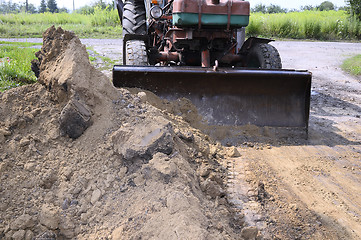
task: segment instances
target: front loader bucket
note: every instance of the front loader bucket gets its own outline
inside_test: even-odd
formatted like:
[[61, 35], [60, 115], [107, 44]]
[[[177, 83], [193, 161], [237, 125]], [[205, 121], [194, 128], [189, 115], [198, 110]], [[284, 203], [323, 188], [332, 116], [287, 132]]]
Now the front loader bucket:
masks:
[[238, 125], [253, 124], [259, 126], [288, 127], [308, 128], [311, 80], [311, 73], [306, 71], [282, 70], [274, 70], [224, 69], [220, 68], [216, 72], [212, 69], [184, 67], [127, 66], [113, 66], [113, 83], [115, 87], [139, 88], [151, 91], [162, 98], [173, 100], [184, 97], [189, 99], [197, 107], [198, 111], [210, 125]]

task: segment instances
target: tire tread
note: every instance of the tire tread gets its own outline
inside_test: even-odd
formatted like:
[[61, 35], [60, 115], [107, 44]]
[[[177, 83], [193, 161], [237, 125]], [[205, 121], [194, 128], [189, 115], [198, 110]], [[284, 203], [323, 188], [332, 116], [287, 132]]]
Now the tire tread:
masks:
[[259, 61], [258, 62], [259, 68], [266, 69], [280, 69], [282, 68], [282, 64], [280, 56], [278, 50], [273, 46], [267, 43], [259, 43], [255, 45], [254, 45], [251, 50], [248, 57], [247, 66], [249, 62]]
[[148, 65], [148, 59], [147, 55], [146, 46], [144, 42], [140, 40], [130, 40], [125, 43], [126, 45], [125, 50], [126, 48], [126, 65], [128, 65], [143, 66]]
[[140, 1], [131, 0], [127, 0], [124, 4], [123, 21], [123, 36], [126, 34], [132, 34], [145, 35], [146, 33], [146, 15], [144, 3]]

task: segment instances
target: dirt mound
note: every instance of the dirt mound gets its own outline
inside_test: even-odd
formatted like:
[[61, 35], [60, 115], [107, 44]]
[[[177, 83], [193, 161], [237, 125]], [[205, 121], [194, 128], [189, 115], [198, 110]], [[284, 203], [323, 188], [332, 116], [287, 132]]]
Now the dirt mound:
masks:
[[[150, 105], [146, 100], [147, 93], [132, 94], [126, 89], [115, 89], [107, 78], [91, 66], [85, 48], [72, 33], [52, 27], [44, 33], [42, 50], [37, 54], [38, 59], [33, 66], [39, 70], [39, 83], [10, 90], [0, 95], [0, 238], [9, 239], [233, 239], [240, 239], [243, 220], [228, 203], [225, 191], [226, 169], [221, 161], [225, 154], [238, 155], [234, 148], [226, 148], [210, 143], [207, 137], [178, 117]], [[257, 230], [243, 232], [243, 236], [255, 238]]]

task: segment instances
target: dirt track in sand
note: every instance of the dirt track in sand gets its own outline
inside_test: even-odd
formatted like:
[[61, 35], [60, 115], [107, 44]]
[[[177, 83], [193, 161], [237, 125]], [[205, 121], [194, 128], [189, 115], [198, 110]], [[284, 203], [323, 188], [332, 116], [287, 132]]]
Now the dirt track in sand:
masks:
[[[238, 148], [242, 155], [238, 160], [230, 160], [228, 168], [232, 169], [229, 184], [229, 193], [244, 211], [250, 225], [254, 225], [263, 230], [264, 236], [284, 238], [347, 239], [361, 239], [361, 119], [361, 79], [346, 74], [340, 68], [342, 61], [347, 58], [361, 52], [361, 43], [296, 42], [282, 41], [272, 43], [280, 52], [284, 68], [295, 69], [307, 69], [313, 73], [311, 111], [308, 139], [288, 138], [278, 139], [266, 138], [260, 134], [256, 134]], [[113, 59], [117, 59], [119, 42], [100, 44], [94, 43], [90, 40], [83, 40], [84, 44], [92, 45], [96, 51], [104, 54]], [[267, 197], [261, 203], [259, 197], [259, 182], [263, 183]], [[257, 197], [252, 202], [252, 196], [258, 192]]]
[[[361, 44], [346, 43], [290, 42], [275, 42], [274, 45], [279, 49], [283, 62], [284, 68], [307, 69], [313, 73], [311, 104], [311, 110], [308, 140], [291, 138], [280, 139], [272, 143], [265, 149], [243, 145], [238, 149], [243, 156], [238, 161], [234, 161], [234, 172], [239, 173], [240, 181], [247, 179], [251, 182], [263, 181], [266, 190], [273, 199], [254, 211], [264, 216], [262, 220], [257, 223], [261, 226], [267, 227], [267, 231], [272, 231], [272, 222], [285, 221], [285, 225], [283, 239], [286, 235], [291, 238], [297, 236], [304, 238], [329, 239], [361, 239], [361, 119], [361, 79], [347, 75], [340, 70], [340, 65], [345, 58], [361, 52]], [[286, 222], [292, 222], [297, 225], [299, 221], [309, 221], [321, 227], [323, 235], [319, 235], [320, 231], [315, 232], [307, 225], [299, 223], [299, 228], [287, 225]], [[255, 138], [255, 146], [265, 141], [264, 137]]]
[[[257, 150], [253, 147], [243, 147], [239, 149], [243, 154], [242, 161], [238, 161], [238, 171], [243, 171], [245, 161], [249, 162], [251, 168], [258, 174], [257, 178], [264, 178], [266, 185], [269, 180], [267, 175], [274, 175], [278, 180], [278, 192], [286, 191], [288, 200], [286, 204], [293, 206], [293, 201], [305, 205], [318, 216], [320, 221], [330, 233], [329, 237], [348, 239], [351, 235], [355, 240], [361, 237], [361, 166], [361, 78], [351, 76], [343, 72], [340, 67], [344, 59], [361, 52], [361, 43], [325, 42], [304, 42], [281, 41], [272, 43], [280, 52], [284, 68], [295, 69], [307, 69], [313, 73], [309, 140], [285, 139], [277, 141], [271, 149]], [[95, 45], [94, 49], [107, 55], [108, 45], [103, 46]], [[253, 140], [257, 143], [268, 142], [263, 137]], [[113, 51], [109, 56], [115, 58]]]
[[[237, 160], [230, 160], [231, 176], [229, 182], [229, 193], [244, 211], [250, 225], [254, 225], [263, 230], [264, 236], [275, 236], [292, 239], [298, 237], [302, 238], [329, 239], [359, 239], [361, 235], [361, 145], [361, 79], [344, 73], [340, 67], [343, 60], [361, 52], [361, 43], [325, 42], [301, 42], [281, 41], [272, 43], [279, 51], [283, 62], [283, 68], [292, 69], [307, 69], [313, 73], [311, 104], [311, 110], [308, 140], [290, 137], [279, 139], [265, 137], [257, 133], [238, 148], [242, 156]], [[116, 58], [118, 49], [107, 45], [94, 45], [94, 49], [107, 55], [111, 58]], [[252, 200], [252, 195], [259, 190], [258, 185], [261, 181], [269, 197], [262, 204], [258, 199]], [[109, 49], [114, 50], [108, 55]], [[91, 45], [92, 41], [86, 43]]]

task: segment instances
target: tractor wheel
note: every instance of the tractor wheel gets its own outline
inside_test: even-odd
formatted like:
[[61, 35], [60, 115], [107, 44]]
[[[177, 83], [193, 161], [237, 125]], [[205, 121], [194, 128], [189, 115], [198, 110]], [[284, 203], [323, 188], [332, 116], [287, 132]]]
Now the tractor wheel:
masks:
[[118, 15], [120, 19], [122, 25], [123, 17], [123, 10], [124, 4], [121, 0], [117, 0], [116, 2], [117, 12], [118, 10]]
[[145, 9], [144, 2], [143, 0], [126, 0], [124, 4], [123, 13], [123, 18], [122, 22], [123, 30], [123, 36], [125, 36], [125, 34], [132, 34], [145, 35], [146, 33], [146, 13]]
[[258, 43], [252, 47], [247, 57], [246, 67], [252, 68], [271, 69], [281, 69], [282, 67], [281, 59], [279, 54], [276, 48], [273, 46], [269, 44], [265, 43]]
[[148, 60], [146, 48], [144, 41], [138, 40], [130, 40], [125, 43], [126, 44], [125, 49], [126, 50], [125, 57], [124, 62], [123, 60], [124, 65], [130, 65], [143, 66], [148, 65]]

